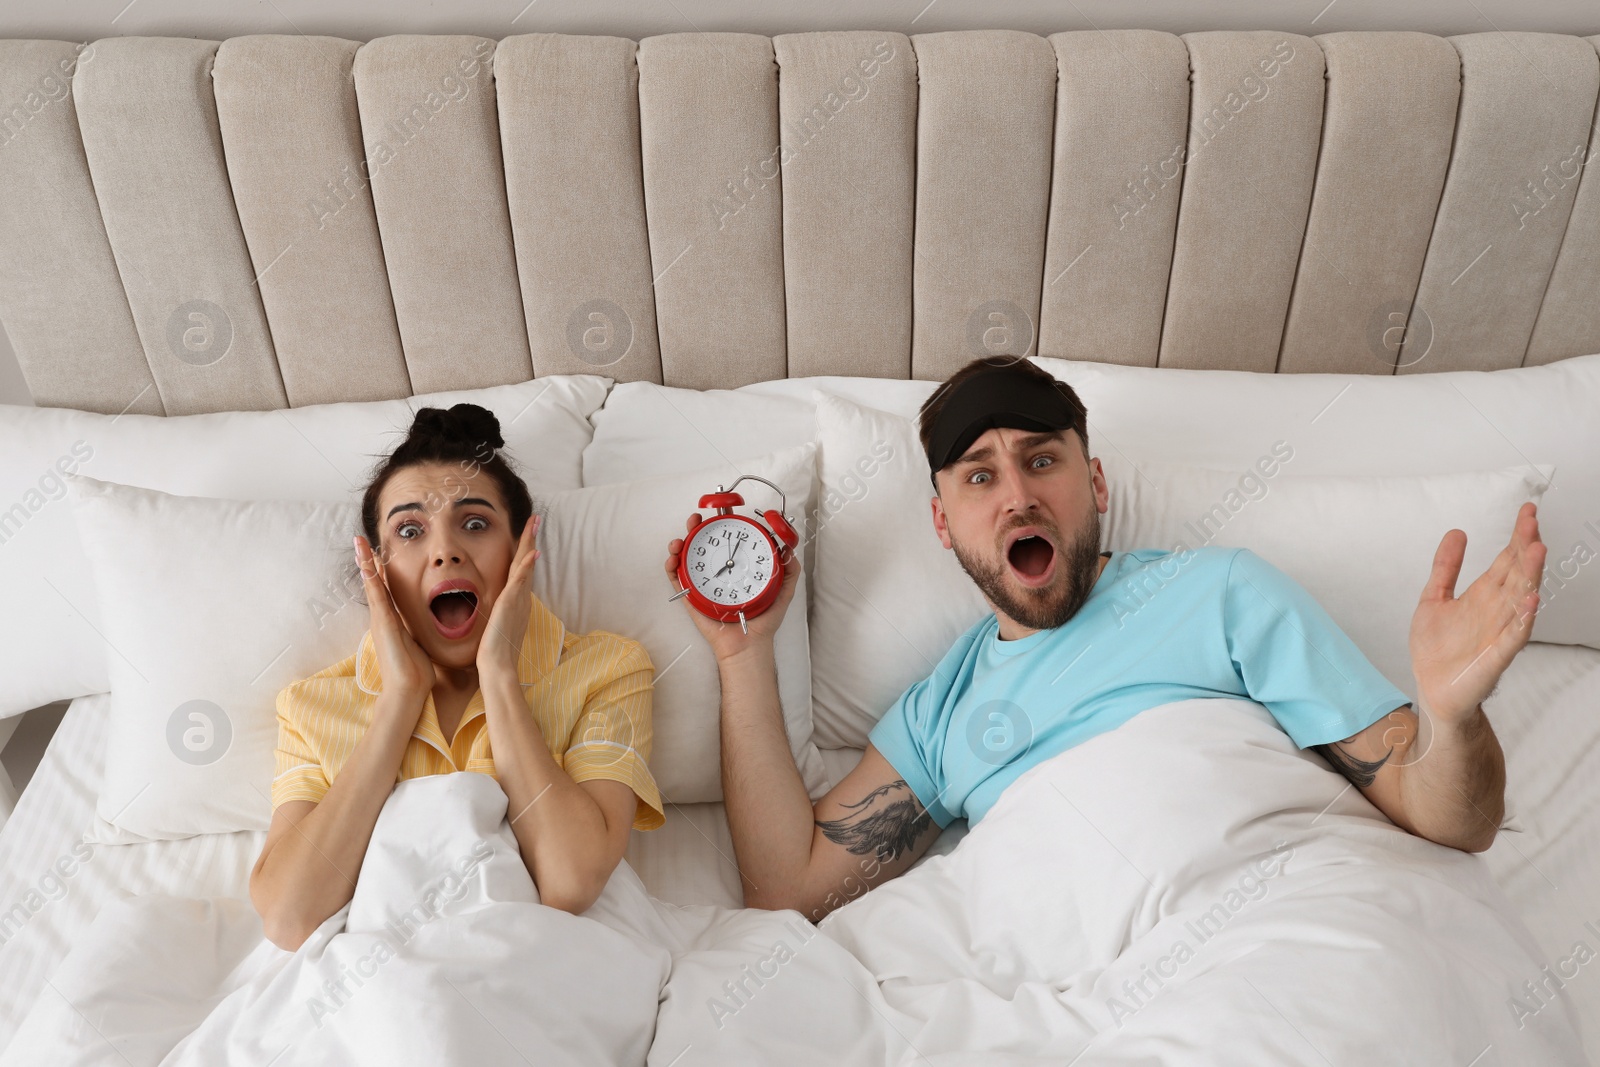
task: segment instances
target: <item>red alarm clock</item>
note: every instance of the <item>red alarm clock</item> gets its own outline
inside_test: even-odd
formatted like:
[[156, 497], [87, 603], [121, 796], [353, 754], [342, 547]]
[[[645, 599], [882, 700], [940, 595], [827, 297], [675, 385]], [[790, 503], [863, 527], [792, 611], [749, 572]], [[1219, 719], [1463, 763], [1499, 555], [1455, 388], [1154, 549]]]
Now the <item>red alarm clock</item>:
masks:
[[728, 487], [718, 486], [716, 492], [700, 497], [699, 508], [715, 508], [715, 514], [701, 522], [684, 539], [676, 576], [682, 588], [670, 600], [688, 596], [690, 604], [704, 615], [725, 622], [738, 621], [747, 634], [746, 622], [771, 606], [781, 588], [785, 572], [780, 556], [779, 540], [792, 549], [800, 539], [791, 524], [779, 509], [758, 512], [771, 530], [748, 517], [732, 513], [732, 509], [745, 503], [743, 497], [731, 489], [746, 479], [762, 482], [778, 493], [781, 507], [787, 507], [784, 495], [777, 485], [759, 476], [743, 475]]

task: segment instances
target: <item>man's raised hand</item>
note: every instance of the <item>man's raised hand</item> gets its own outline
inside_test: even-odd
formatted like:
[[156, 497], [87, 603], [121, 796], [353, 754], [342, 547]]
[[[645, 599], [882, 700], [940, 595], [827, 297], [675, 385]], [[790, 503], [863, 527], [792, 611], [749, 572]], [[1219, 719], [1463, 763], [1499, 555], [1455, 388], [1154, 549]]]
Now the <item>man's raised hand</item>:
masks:
[[1458, 597], [1455, 592], [1468, 540], [1463, 530], [1451, 529], [1440, 542], [1430, 575], [1411, 623], [1409, 641], [1413, 671], [1423, 709], [1445, 721], [1457, 721], [1472, 713], [1492, 691], [1508, 665], [1529, 640], [1536, 611], [1547, 548], [1540, 539], [1535, 504], [1529, 501], [1520, 508], [1511, 539], [1489, 568]]

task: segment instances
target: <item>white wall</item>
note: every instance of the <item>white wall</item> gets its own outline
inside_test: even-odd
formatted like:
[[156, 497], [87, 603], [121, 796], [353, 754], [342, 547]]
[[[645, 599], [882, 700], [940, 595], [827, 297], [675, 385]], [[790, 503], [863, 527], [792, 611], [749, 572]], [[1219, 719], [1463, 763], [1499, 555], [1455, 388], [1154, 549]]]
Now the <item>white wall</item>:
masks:
[[[1356, 29], [1409, 29], [1441, 34], [1522, 30], [1600, 35], [1600, 1], [1584, 0], [1150, 0], [825, 0], [804, 4], [766, 0], [225, 0], [39, 0], [6, 0], [0, 11], [0, 37], [84, 40], [126, 35], [184, 36], [211, 39], [258, 33], [330, 35], [361, 40], [393, 33], [470, 33], [496, 38], [527, 32], [590, 33], [637, 37], [685, 31], [738, 31], [771, 34], [826, 29], [882, 29], [913, 33], [976, 28], [1011, 28], [1035, 32], [1143, 27], [1178, 33], [1209, 29], [1272, 29], [1309, 34]], [[0, 403], [32, 403], [9, 344], [0, 331]]]

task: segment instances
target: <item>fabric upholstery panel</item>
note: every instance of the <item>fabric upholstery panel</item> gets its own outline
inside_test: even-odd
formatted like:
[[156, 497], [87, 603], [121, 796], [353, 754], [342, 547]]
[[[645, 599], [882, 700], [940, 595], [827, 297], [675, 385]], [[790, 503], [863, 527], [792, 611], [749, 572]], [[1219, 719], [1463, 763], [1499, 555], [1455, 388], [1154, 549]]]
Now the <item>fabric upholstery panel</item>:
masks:
[[94, 62], [82, 64], [73, 88], [86, 159], [134, 322], [167, 414], [280, 408], [288, 405], [255, 281], [255, 273], [233, 204], [210, 75], [218, 43], [179, 38], [130, 37], [97, 41]]
[[784, 34], [772, 40], [779, 69], [780, 161], [783, 173], [783, 247], [789, 377], [830, 374], [906, 378], [910, 373], [918, 89], [915, 51], [905, 35], [874, 32]]
[[1052, 181], [1038, 344], [1040, 355], [1128, 365], [1156, 366], [1182, 186], [1189, 106], [1189, 55], [1182, 41], [1173, 35], [1145, 30], [1061, 32], [1048, 38], [1059, 62]]
[[[1567, 226], [1578, 183], [1547, 184], [1546, 168], [1556, 169], [1580, 145], [1588, 144], [1600, 79], [1600, 61], [1593, 46], [1582, 38], [1540, 33], [1482, 33], [1449, 38], [1461, 56], [1462, 93], [1453, 154], [1415, 304], [1431, 323], [1432, 349], [1424, 360], [1402, 351], [1397, 373], [1451, 370], [1488, 370], [1522, 365]], [[1421, 335], [1412, 329], [1406, 348]]]
[[1189, 141], [1159, 365], [1196, 369], [1233, 369], [1272, 372], [1276, 367], [1316, 171], [1324, 97], [1324, 62], [1321, 50], [1310, 37], [1269, 31], [1187, 33], [1193, 75]]
[[493, 78], [493, 39], [446, 35], [402, 35], [375, 39], [358, 50], [353, 69], [374, 202], [393, 302], [412, 388], [415, 394], [528, 381], [532, 368], [508, 210]]
[[[1592, 176], [1593, 165], [1600, 160], [1600, 150], [1594, 131], [1600, 124], [1600, 104], [1587, 138], [1554, 164], [1545, 164], [1553, 174], [1540, 168], [1539, 191], [1548, 193], [1543, 184], [1547, 179], [1559, 189], [1560, 183], [1578, 182], [1578, 189], [1557, 260], [1546, 289], [1524, 365], [1539, 365], [1578, 355], [1600, 352], [1600, 245], [1600, 179]], [[1530, 211], [1539, 206], [1538, 202], [1523, 200], [1519, 210]], [[1588, 38], [1589, 43], [1600, 51], [1600, 36]]]
[[234, 200], [252, 261], [289, 402], [293, 405], [389, 399], [411, 395], [368, 177], [352, 70], [359, 43], [326, 37], [259, 35], [229, 39], [218, 48], [213, 76], [218, 116]]
[[[1459, 57], [1448, 41], [1423, 33], [1333, 33], [1316, 38], [1327, 63], [1327, 98], [1315, 189], [1278, 368], [1279, 372], [1392, 373], [1407, 327], [1451, 153], [1460, 88]], [[1427, 344], [1415, 346], [1412, 358], [1422, 358]]]
[[987, 355], [1035, 354], [1049, 204], [1057, 61], [1049, 42], [1032, 34], [996, 30], [924, 34], [914, 37], [920, 85], [918, 124], [912, 378], [942, 379], [972, 359]]
[[530, 34], [503, 39], [495, 53], [495, 80], [511, 223], [534, 374], [600, 373], [620, 381], [662, 381], [642, 178], [635, 41], [615, 37]]
[[56, 41], [0, 40], [0, 100], [7, 109], [0, 116], [0, 190], [0, 315], [36, 404], [108, 413], [164, 414], [164, 409], [141, 344], [103, 225], [79, 132], [72, 86], [81, 66], [94, 62], [94, 48]]
[[782, 172], [779, 145], [777, 71], [772, 42], [764, 36], [730, 33], [694, 33], [648, 37], [639, 45], [639, 110], [645, 198], [664, 384], [688, 388], [727, 388], [787, 376], [783, 251]]

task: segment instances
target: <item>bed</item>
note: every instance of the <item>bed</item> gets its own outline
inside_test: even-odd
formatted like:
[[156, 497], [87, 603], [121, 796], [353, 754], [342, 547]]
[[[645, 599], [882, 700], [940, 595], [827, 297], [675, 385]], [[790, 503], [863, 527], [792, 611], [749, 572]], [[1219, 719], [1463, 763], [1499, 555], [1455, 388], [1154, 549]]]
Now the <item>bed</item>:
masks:
[[[46, 980], [105, 902], [127, 895], [154, 892], [247, 899], [247, 876], [264, 835], [254, 832], [85, 849], [82, 829], [92, 821], [108, 702], [101, 696], [75, 700], [0, 843], [0, 900], [22, 902], [29, 913], [18, 921], [8, 912], [0, 960], [0, 984], [10, 993], [0, 1004], [0, 1036], [8, 1043], [37, 996], [51, 996]], [[1534, 643], [1514, 664], [1489, 708], [1508, 754], [1508, 772], [1528, 813], [1520, 833], [1504, 835], [1484, 858], [1552, 959], [1569, 955], [1571, 939], [1584, 937], [1600, 875], [1595, 844], [1596, 799], [1582, 784], [1591, 780], [1600, 757], [1592, 715], [1600, 696], [1600, 651]], [[635, 835], [626, 857], [653, 894], [673, 904], [736, 907], [740, 901], [727, 828], [719, 804], [674, 806], [662, 831]], [[1584, 1021], [1600, 1017], [1600, 995], [1585, 986], [1573, 987]], [[852, 750], [824, 750], [833, 776], [842, 776], [860, 755]], [[930, 857], [950, 851], [962, 834], [959, 823], [930, 850]], [[65, 856], [70, 862], [65, 876], [54, 866]]]
[[[1507, 752], [1512, 815], [1483, 862], [1534, 939], [1527, 988], [1473, 1009], [1548, 1028], [1565, 1012], [1600, 1050], [1600, 983], [1585, 964], [1600, 940], [1600, 731], [1592, 712], [1600, 698], [1600, 449], [1590, 425], [1600, 391], [1600, 187], [1585, 178], [1600, 81], [1599, 39], [1549, 34], [1165, 33], [1117, 30], [1036, 36], [1016, 32], [684, 34], [634, 40], [578, 36], [168, 39], [0, 43], [0, 252], [0, 313], [39, 409], [4, 409], [0, 578], [49, 618], [9, 634], [1, 715], [75, 698], [0, 841], [0, 1047], [72, 1009], [51, 978], [112, 902], [154, 894], [240, 899], [262, 835], [259, 804], [235, 781], [212, 777], [213, 811], [184, 810], [199, 786], [176, 779], [155, 810], [128, 761], [163, 739], [112, 704], [135, 699], [126, 655], [142, 629], [203, 648], [205, 625], [168, 616], [114, 617], [83, 575], [131, 550], [116, 523], [174, 497], [216, 499], [216, 529], [253, 502], [341, 502], [417, 396], [480, 400], [519, 427], [512, 449], [551, 458], [531, 473], [573, 569], [552, 568], [539, 592], [575, 629], [644, 627], [658, 668], [668, 825], [631, 841], [627, 861], [670, 922], [739, 931], [741, 890], [715, 776], [715, 721], [693, 697], [716, 684], [704, 661], [675, 658], [682, 621], [638, 612], [632, 599], [709, 474], [765, 470], [800, 497], [807, 607], [779, 660], [792, 742], [813, 796], [853, 767], [872, 717], [971, 619], [974, 604], [922, 555], [872, 561], [860, 538], [921, 515], [909, 418], [935, 383], [977, 355], [1032, 357], [1090, 400], [1091, 434], [1127, 504], [1106, 534], [1114, 548], [1161, 541], [1228, 495], [1270, 441], [1294, 445], [1284, 476], [1223, 514], [1219, 543], [1250, 545], [1303, 581], [1401, 688], [1415, 562], [1450, 524], [1472, 533], [1466, 576], [1484, 569], [1502, 501], [1539, 498], [1551, 553], [1550, 610], [1486, 707]], [[578, 516], [646, 516], [625, 565], [603, 574]], [[362, 626], [333, 592], [324, 638], [261, 670], [319, 666]], [[1352, 556], [1402, 593], [1378, 608], [1349, 589]], [[107, 486], [64, 503], [45, 483], [64, 461]], [[1370, 535], [1395, 500], [1417, 503], [1389, 553]], [[944, 876], [965, 832], [958, 822], [920, 865]], [[668, 1065], [690, 1047], [665, 1023], [649, 1062]], [[1337, 523], [1314, 510], [1335, 491], [1351, 503]], [[104, 529], [72, 532], [84, 505], [108, 517]], [[870, 446], [889, 440], [894, 460], [861, 467]]]

